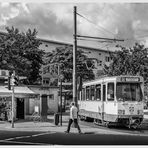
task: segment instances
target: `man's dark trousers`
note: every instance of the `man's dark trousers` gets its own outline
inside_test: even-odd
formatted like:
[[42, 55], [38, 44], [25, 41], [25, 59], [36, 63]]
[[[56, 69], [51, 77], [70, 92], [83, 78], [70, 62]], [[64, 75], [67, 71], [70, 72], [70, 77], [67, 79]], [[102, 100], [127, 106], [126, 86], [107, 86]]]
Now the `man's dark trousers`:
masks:
[[74, 121], [74, 125], [77, 129], [78, 127], [78, 131], [81, 132], [80, 127], [79, 127], [77, 119], [72, 120], [74, 119], [69, 119], [69, 121], [67, 131], [68, 133], [70, 130], [71, 125]]

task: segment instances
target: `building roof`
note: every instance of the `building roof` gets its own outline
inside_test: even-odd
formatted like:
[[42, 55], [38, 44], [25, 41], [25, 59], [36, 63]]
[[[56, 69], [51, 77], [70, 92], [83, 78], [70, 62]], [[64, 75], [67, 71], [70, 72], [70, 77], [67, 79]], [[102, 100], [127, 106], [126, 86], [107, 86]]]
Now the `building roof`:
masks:
[[[52, 43], [55, 44], [67, 46], [73, 46], [73, 44], [71, 43], [59, 41], [45, 39], [41, 38], [36, 38], [42, 42]], [[105, 50], [98, 48], [91, 47], [78, 45], [77, 47], [80, 48], [89, 49], [103, 52], [112, 52], [114, 51], [106, 50]], [[5, 35], [8, 33], [0, 31], [0, 35]]]
[[[73, 44], [71, 43], [59, 41], [51, 40], [44, 39], [38, 38], [41, 42], [45, 42], [50, 43], [61, 45], [68, 46], [73, 46]], [[78, 48], [89, 49], [103, 52], [114, 52], [110, 50], [105, 50], [98, 48], [91, 47], [79, 45], [77, 46]]]
[[[15, 85], [15, 91], [14, 89], [15, 97], [21, 98], [30, 97], [35, 97], [36, 95], [40, 95], [34, 92], [26, 86], [18, 86], [16, 87]], [[0, 97], [4, 96], [2, 97], [8, 97], [12, 96], [12, 90], [8, 90], [7, 86], [0, 86]]]

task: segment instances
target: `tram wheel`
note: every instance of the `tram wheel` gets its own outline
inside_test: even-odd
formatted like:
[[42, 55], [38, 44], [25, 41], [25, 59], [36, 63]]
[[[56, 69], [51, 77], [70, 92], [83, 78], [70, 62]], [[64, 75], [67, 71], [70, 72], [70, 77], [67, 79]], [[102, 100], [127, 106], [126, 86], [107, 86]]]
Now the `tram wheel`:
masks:
[[94, 119], [94, 124], [101, 126], [103, 126], [102, 121], [99, 119]]
[[103, 124], [108, 128], [110, 128], [114, 126], [117, 126], [117, 124], [112, 122], [107, 121]]

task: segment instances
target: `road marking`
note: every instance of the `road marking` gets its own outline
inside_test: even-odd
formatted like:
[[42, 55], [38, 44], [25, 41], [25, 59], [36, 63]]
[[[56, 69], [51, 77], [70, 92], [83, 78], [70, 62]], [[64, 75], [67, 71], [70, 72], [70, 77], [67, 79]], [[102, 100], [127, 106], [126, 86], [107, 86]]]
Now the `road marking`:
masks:
[[0, 140], [0, 142], [8, 143], [21, 144], [26, 144], [30, 145], [28, 144], [35, 145], [48, 145], [50, 144], [43, 143], [39, 143], [25, 142], [14, 141]]
[[45, 132], [47, 133], [43, 133], [32, 135], [32, 137], [35, 137], [44, 135], [56, 133], [57, 132]]
[[5, 139], [3, 140], [9, 141], [17, 139], [29, 138], [34, 137], [45, 135], [50, 134], [57, 133], [55, 132], [44, 132], [46, 133], [42, 133], [28, 136], [24, 136], [16, 137]]

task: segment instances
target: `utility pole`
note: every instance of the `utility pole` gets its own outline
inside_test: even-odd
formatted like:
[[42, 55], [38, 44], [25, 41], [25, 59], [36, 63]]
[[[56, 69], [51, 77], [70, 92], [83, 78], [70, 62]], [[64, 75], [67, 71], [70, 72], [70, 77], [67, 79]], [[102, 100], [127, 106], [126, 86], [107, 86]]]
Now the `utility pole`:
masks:
[[78, 7], [74, 6], [74, 36], [73, 34], [74, 38], [73, 51], [73, 102], [74, 100], [76, 107], [77, 105], [77, 66], [76, 68], [77, 64], [76, 58], [77, 60], [76, 56], [77, 58], [77, 8]]
[[112, 41], [116, 42], [116, 41], [120, 42], [121, 40], [121, 42], [125, 40], [121, 39], [113, 39], [109, 38], [95, 37], [87, 36], [77, 35], [77, 8], [78, 7], [74, 6], [74, 13], [73, 11], [74, 15], [74, 33], [73, 37], [74, 36], [73, 51], [73, 101], [75, 102], [76, 106], [78, 105], [77, 94], [77, 39], [80, 38], [88, 38], [100, 40]]
[[12, 124], [12, 128], [14, 128], [14, 82], [15, 72], [14, 70], [11, 78], [12, 90], [12, 118], [11, 116], [12, 120], [11, 122]]

